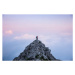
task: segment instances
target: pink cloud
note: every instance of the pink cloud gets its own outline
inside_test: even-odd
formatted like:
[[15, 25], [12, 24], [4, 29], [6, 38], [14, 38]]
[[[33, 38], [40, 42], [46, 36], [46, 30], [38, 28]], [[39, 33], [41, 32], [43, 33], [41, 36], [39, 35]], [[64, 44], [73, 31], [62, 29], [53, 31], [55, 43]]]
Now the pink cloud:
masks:
[[4, 34], [13, 34], [12, 30], [8, 30], [4, 32], [6, 33]]

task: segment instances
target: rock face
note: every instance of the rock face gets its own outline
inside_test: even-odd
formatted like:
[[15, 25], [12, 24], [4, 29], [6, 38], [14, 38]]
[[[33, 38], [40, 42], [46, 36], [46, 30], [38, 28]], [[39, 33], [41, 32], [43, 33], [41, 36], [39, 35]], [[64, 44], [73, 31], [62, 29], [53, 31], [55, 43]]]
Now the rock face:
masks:
[[40, 61], [49, 60], [47, 61], [58, 60], [51, 54], [51, 50], [47, 47], [45, 47], [45, 46], [42, 42], [38, 40], [34, 40], [31, 44], [28, 45], [22, 53], [20, 53], [20, 55], [12, 60], [16, 61], [20, 61], [24, 60], [22, 61], [26, 60], [27, 62], [27, 60], [30, 61], [28, 60], [35, 61]]

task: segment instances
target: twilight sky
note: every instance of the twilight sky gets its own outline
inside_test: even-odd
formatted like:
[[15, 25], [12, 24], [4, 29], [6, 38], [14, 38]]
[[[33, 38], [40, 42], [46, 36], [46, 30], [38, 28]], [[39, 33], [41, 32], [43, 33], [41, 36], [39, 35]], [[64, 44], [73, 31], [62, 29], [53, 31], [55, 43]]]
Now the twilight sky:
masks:
[[34, 41], [36, 36], [38, 35], [40, 41], [42, 41], [45, 45], [51, 49], [51, 53], [58, 59], [63, 60], [73, 60], [73, 15], [69, 14], [65, 15], [48, 15], [50, 14], [45, 15], [47, 14], [41, 15], [42, 14], [38, 15], [15, 15], [17, 14], [13, 15], [5, 15], [4, 13], [3, 18], [3, 60], [12, 60], [22, 52], [23, 52], [23, 51], [28, 44], [29, 44], [33, 41]]

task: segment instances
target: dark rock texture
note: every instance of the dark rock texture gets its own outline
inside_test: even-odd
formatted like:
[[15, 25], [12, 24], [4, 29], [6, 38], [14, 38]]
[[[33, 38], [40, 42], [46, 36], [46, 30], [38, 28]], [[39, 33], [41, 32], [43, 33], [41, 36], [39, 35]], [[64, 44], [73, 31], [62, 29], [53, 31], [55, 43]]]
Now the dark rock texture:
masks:
[[45, 46], [42, 42], [38, 40], [34, 40], [31, 44], [28, 45], [22, 53], [21, 52], [19, 56], [14, 58], [13, 60], [16, 61], [26, 61], [24, 60], [29, 61], [59, 61], [51, 54], [51, 50], [47, 47], [45, 47]]

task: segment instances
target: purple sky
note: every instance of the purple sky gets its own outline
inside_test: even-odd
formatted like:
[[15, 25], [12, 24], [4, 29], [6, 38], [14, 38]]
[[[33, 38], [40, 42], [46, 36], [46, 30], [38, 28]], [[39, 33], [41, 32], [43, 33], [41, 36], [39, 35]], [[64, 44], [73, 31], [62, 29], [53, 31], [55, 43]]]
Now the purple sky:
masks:
[[41, 40], [46, 46], [50, 48], [52, 53], [57, 59], [64, 60], [73, 60], [73, 49], [72, 45], [73, 41], [73, 31], [72, 33], [73, 27], [73, 15], [70, 14], [66, 15], [52, 15], [46, 14], [48, 15], [43, 15], [39, 14], [41, 15], [3, 15], [3, 60], [13, 60], [13, 58], [17, 56], [23, 51], [25, 47], [33, 41], [34, 41], [36, 36], [38, 35], [39, 36], [39, 40]]

